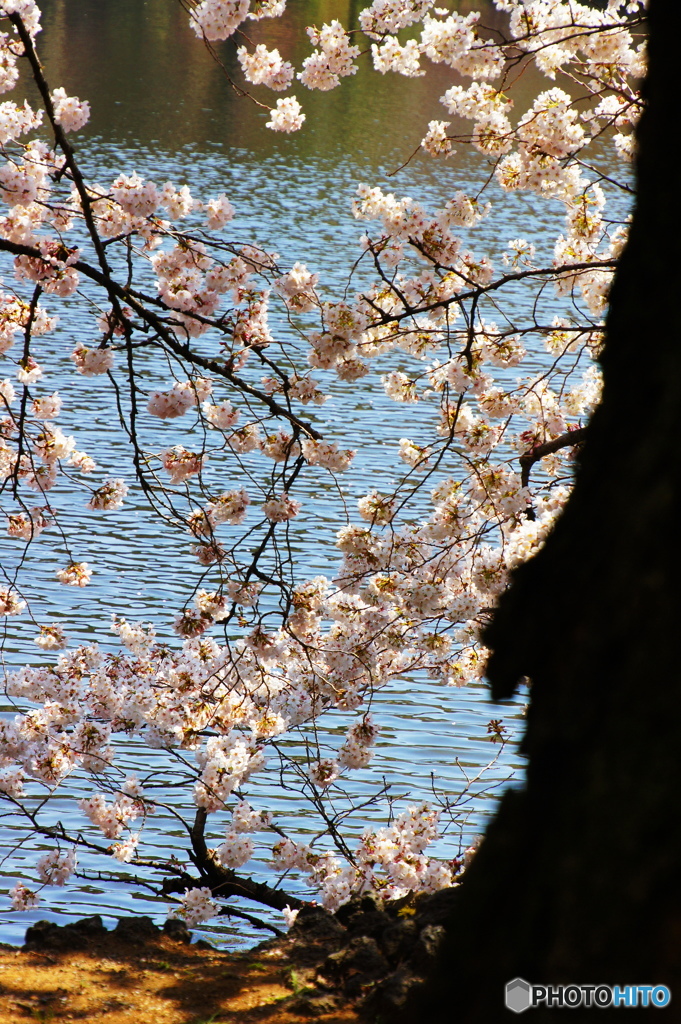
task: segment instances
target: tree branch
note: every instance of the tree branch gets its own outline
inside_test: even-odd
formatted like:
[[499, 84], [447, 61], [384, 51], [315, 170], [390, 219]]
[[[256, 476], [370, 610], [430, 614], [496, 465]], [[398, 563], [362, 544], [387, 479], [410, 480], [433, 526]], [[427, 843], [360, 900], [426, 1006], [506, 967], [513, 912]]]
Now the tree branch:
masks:
[[[519, 461], [521, 468], [521, 487], [528, 487], [530, 474], [532, 466], [546, 456], [554, 453], [562, 448], [581, 444], [586, 439], [587, 427], [580, 427], [566, 432], [553, 440], [534, 446], [531, 450], [520, 456]], [[527, 518], [534, 521], [536, 517], [533, 507], [529, 506], [527, 512]]]

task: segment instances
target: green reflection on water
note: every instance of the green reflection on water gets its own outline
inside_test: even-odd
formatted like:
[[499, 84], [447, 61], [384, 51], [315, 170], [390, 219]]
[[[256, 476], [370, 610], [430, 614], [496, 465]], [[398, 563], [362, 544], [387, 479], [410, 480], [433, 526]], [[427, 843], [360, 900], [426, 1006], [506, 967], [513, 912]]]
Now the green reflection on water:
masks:
[[[330, 93], [311, 92], [297, 82], [293, 89], [304, 108], [308, 119], [302, 132], [286, 138], [264, 129], [267, 112], [237, 94], [189, 26], [186, 12], [173, 0], [44, 0], [40, 53], [52, 86], [63, 85], [69, 93], [91, 101], [92, 119], [79, 139], [94, 135], [119, 143], [137, 139], [170, 151], [186, 145], [227, 144], [266, 156], [279, 153], [300, 157], [348, 153], [375, 167], [387, 158], [400, 163], [419, 143], [428, 120], [446, 116], [438, 98], [456, 77], [445, 66], [431, 67], [424, 77], [412, 79], [372, 73], [369, 55], [359, 58], [360, 73]], [[308, 0], [291, 4], [283, 18], [245, 24], [250, 39], [278, 49], [299, 68], [312, 49], [304, 26], [338, 19], [345, 25], [357, 23], [357, 13], [365, 5], [357, 0]], [[216, 48], [229, 74], [237, 84], [244, 85], [231, 40]], [[257, 86], [252, 92], [263, 103], [274, 105], [277, 95]], [[497, 13], [486, 14], [486, 23], [498, 23]], [[462, 12], [478, 6], [469, 2], [457, 5]]]

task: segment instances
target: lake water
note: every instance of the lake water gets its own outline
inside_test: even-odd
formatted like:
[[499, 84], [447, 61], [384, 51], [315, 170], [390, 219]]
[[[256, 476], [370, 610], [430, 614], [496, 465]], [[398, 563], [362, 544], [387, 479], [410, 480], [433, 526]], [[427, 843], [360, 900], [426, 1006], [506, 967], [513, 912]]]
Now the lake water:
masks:
[[[318, 274], [328, 295], [339, 299], [364, 226], [352, 218], [349, 205], [360, 180], [421, 199], [431, 207], [485, 179], [486, 167], [464, 147], [446, 163], [418, 155], [400, 172], [393, 173], [417, 147], [428, 119], [445, 117], [439, 98], [452, 80], [442, 68], [413, 81], [361, 73], [330, 95], [296, 90], [308, 117], [304, 130], [289, 138], [264, 129], [265, 114], [246, 100], [238, 99], [186, 24], [186, 15], [172, 0], [78, 0], [45, 1], [40, 50], [51, 84], [90, 101], [93, 118], [77, 139], [81, 164], [89, 177], [105, 183], [122, 170], [190, 186], [201, 199], [225, 191], [238, 212], [228, 229], [230, 241], [257, 243], [280, 254], [284, 267], [300, 259]], [[54, 584], [54, 571], [65, 561], [49, 532], [40, 541], [40, 562], [24, 595], [35, 600], [42, 622], [62, 622], [73, 643], [95, 640], [111, 648], [109, 625], [112, 610], [154, 623], [161, 636], [172, 637], [171, 621], [200, 572], [186, 558], [187, 535], [162, 531], [133, 487], [124, 509], [114, 517], [88, 512], [75, 492], [64, 525], [86, 538], [75, 556], [97, 565], [90, 587], [77, 591]], [[500, 706], [490, 702], [484, 685], [452, 690], [418, 677], [396, 681], [376, 695], [372, 710], [382, 729], [371, 769], [353, 776], [354, 799], [365, 799], [387, 779], [398, 810], [436, 790], [453, 795], [497, 753], [486, 732], [489, 720], [502, 718], [514, 741], [522, 731], [525, 693]], [[345, 482], [351, 497], [394, 482], [388, 453], [423, 413], [420, 407], [396, 406], [384, 397], [374, 372], [359, 382], [335, 388], [335, 398], [311, 415], [335, 441], [361, 450]], [[132, 479], [124, 436], [116, 424], [110, 397], [95, 377], [84, 404], [82, 380], [74, 382], [67, 356], [76, 341], [92, 342], [92, 327], [81, 305], [68, 301], [58, 310], [61, 326], [50, 342], [58, 346], [61, 362], [48, 390], [59, 389], [66, 402], [61, 424], [108, 474]], [[145, 912], [162, 920], [166, 904], [125, 883], [97, 880], [98, 863], [81, 858], [81, 868], [91, 876], [64, 889], [46, 889], [40, 909], [20, 916], [0, 908], [0, 941], [20, 942], [28, 922], [45, 916], [56, 921], [97, 911], [110, 919], [121, 913]], [[293, 549], [299, 578], [333, 574], [339, 560], [333, 537], [340, 524], [335, 491], [302, 478], [297, 496], [306, 504]], [[475, 229], [475, 249], [495, 256], [511, 237], [530, 237], [547, 258], [556, 232], [556, 210], [524, 194], [504, 197], [503, 236], [494, 218]], [[436, 847], [439, 855], [453, 856], [482, 830], [504, 781], [522, 772], [522, 758], [510, 741], [492, 770], [471, 787], [455, 827]], [[354, 1], [311, 0], [296, 7], [290, 20], [269, 25], [269, 40], [299, 65], [309, 49], [301, 26], [356, 14]], [[257, 783], [255, 798], [299, 834], [314, 834], [318, 826], [294, 791], [280, 789], [274, 770]], [[17, 877], [31, 878], [35, 851], [51, 844], [26, 839], [20, 820], [7, 817], [0, 833], [6, 855], [0, 867], [10, 886]], [[14, 618], [4, 647], [7, 664], [39, 663], [30, 622]], [[53, 809], [54, 820], [84, 824], [73, 803], [88, 791], [86, 779], [73, 779]], [[130, 741], [124, 751], [131, 768], [170, 773], [166, 756]], [[183, 834], [168, 812], [150, 820], [157, 827], [151, 846], [184, 849]], [[146, 423], [145, 446], [163, 448], [186, 440], [175, 423]], [[251, 943], [263, 933], [225, 920], [205, 930], [231, 944]], [[352, 817], [349, 828], [356, 836], [368, 822], [386, 819], [385, 802]], [[338, 711], [321, 724], [331, 739], [341, 735], [348, 718]], [[527, 299], [520, 290], [513, 298], [512, 315], [521, 316]], [[264, 844], [254, 869], [271, 878]], [[10, 567], [18, 549], [3, 541], [3, 561]], [[542, 366], [540, 351], [530, 360], [530, 372]], [[234, 71], [234, 60], [224, 47], [225, 66]], [[190, 808], [178, 798], [174, 809]]]

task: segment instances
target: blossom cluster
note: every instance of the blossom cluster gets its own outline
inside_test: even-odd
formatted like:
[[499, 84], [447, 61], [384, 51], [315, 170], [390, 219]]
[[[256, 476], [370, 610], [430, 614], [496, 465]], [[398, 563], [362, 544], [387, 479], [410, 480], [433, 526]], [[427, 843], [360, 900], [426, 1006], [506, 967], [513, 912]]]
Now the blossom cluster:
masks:
[[425, 851], [438, 836], [439, 811], [424, 803], [410, 808], [399, 815], [392, 826], [365, 830], [353, 853], [353, 862], [343, 865], [338, 856], [330, 853], [318, 854], [308, 846], [294, 843], [287, 839], [276, 843], [273, 848], [273, 864], [278, 871], [299, 872], [306, 876], [307, 883], [320, 891], [324, 908], [333, 912], [354, 896], [372, 892], [384, 899], [399, 899], [414, 890], [432, 892], [455, 884], [458, 867], [454, 862], [446, 862], [427, 856]]

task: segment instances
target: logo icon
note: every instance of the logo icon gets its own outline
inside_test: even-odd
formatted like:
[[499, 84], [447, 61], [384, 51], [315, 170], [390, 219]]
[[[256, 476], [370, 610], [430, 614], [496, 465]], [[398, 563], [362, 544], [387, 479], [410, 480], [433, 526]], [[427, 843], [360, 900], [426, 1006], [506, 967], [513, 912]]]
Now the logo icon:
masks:
[[505, 1004], [508, 1009], [515, 1013], [522, 1013], [532, 1005], [531, 986], [528, 982], [521, 978], [516, 978], [506, 984], [505, 995]]

